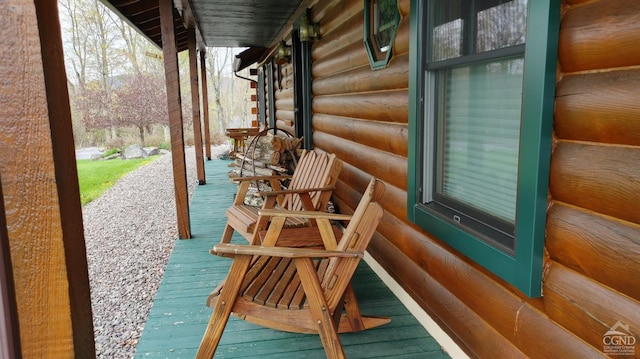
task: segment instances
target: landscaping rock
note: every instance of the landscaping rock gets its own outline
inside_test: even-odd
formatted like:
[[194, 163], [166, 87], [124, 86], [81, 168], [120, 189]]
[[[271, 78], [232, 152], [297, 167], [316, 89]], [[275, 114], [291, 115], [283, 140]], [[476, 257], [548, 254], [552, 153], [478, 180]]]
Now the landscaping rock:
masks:
[[114, 154], [104, 157], [104, 160], [110, 160], [120, 158], [122, 158], [122, 155], [119, 153], [114, 153]]
[[141, 148], [140, 146], [136, 144], [137, 145], [131, 145], [126, 148], [123, 154], [123, 159], [135, 159], [146, 158], [149, 156], [145, 149]]
[[152, 156], [157, 155], [159, 154], [159, 150], [158, 147], [147, 147], [143, 148], [145, 152], [146, 152], [148, 156]]

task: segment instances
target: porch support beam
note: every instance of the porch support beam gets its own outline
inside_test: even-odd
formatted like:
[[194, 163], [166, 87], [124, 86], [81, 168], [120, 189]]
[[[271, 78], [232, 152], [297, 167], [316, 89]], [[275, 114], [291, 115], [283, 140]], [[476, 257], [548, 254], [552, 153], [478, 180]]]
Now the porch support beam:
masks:
[[6, 215], [6, 235], [2, 235], [3, 245], [8, 240], [11, 258], [22, 358], [43, 357], [95, 358], [95, 350], [87, 262], [70, 111], [57, 2], [45, 1], [3, 0], [2, 26], [0, 26], [0, 50], [4, 56], [0, 66], [3, 94], [0, 99], [0, 146], [6, 155], [0, 156], [0, 172], [2, 172], [3, 204]]
[[205, 152], [207, 160], [211, 160], [211, 147], [210, 124], [209, 116], [208, 93], [207, 73], [206, 68], [206, 48], [202, 48], [199, 50], [200, 58], [200, 67], [202, 86], [202, 98], [203, 116], [204, 128], [205, 148]]
[[19, 325], [12, 264], [10, 250], [9, 236], [7, 230], [6, 217], [4, 205], [4, 198], [2, 194], [2, 182], [0, 178], [0, 344], [0, 358], [14, 359], [22, 357], [21, 352]]
[[190, 71], [191, 97], [192, 99], [192, 113], [194, 137], [197, 176], [199, 185], [205, 185], [206, 181], [203, 154], [202, 129], [200, 115], [200, 108], [199, 93], [200, 89], [199, 86], [197, 61], [198, 59], [196, 47], [196, 31], [194, 27], [187, 28], [188, 38], [188, 47]]
[[166, 82], [168, 111], [170, 126], [171, 150], [173, 165], [173, 172], [177, 218], [177, 222], [179, 238], [186, 239], [191, 238], [189, 213], [188, 192], [186, 173], [183, 122], [180, 91], [180, 81], [174, 23], [173, 22], [173, 0], [159, 0], [159, 7], [161, 27], [163, 53]]

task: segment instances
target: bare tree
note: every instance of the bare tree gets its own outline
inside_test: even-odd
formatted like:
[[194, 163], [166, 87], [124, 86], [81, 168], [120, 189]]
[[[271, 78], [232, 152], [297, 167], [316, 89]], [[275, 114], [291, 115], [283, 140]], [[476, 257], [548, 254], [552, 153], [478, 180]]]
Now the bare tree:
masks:
[[91, 12], [87, 15], [91, 21], [92, 31], [87, 39], [90, 43], [90, 52], [94, 59], [102, 86], [105, 90], [109, 91], [112, 86], [110, 79], [114, 68], [119, 60], [118, 53], [114, 45], [118, 39], [118, 33], [117, 28], [111, 17], [111, 11], [104, 6], [99, 0], [91, 0]]
[[75, 100], [76, 105], [81, 115], [82, 122], [86, 129], [91, 131], [109, 128], [112, 124], [112, 115], [108, 109], [111, 102], [110, 95], [98, 82], [92, 82], [85, 85], [83, 90], [76, 93]]
[[141, 74], [141, 70], [138, 58], [140, 52], [144, 45], [141, 44], [141, 40], [142, 36], [135, 31], [130, 25], [120, 18], [119, 17], [115, 23], [116, 27], [119, 29], [121, 37], [124, 41], [125, 47], [121, 50], [126, 58], [130, 63], [135, 74]]
[[153, 75], [134, 74], [123, 78], [122, 83], [118, 88], [113, 91], [114, 95], [112, 110], [112, 125], [118, 127], [134, 127], [138, 130], [141, 147], [146, 147], [145, 132], [151, 125], [156, 124], [168, 125], [169, 121], [167, 110], [166, 90], [164, 82], [164, 77], [159, 74]]
[[[149, 107], [165, 110], [166, 106], [157, 104], [159, 100], [149, 93], [155, 86], [148, 83], [164, 78], [161, 51], [102, 4], [101, 0], [59, 0], [67, 66], [69, 75], [71, 100], [78, 128], [88, 133], [90, 138], [99, 138], [104, 130], [104, 141], [109, 142], [117, 137], [117, 129], [132, 127], [138, 128], [140, 142], [144, 144], [154, 124], [163, 124], [165, 128], [165, 138], [168, 134], [168, 125], [161, 114], [149, 112]], [[222, 133], [231, 124], [248, 117], [248, 82], [233, 77], [231, 67], [234, 53], [232, 48], [211, 48], [207, 57], [209, 94], [211, 98], [208, 102], [211, 109], [212, 133]], [[183, 82], [181, 94], [189, 100], [191, 88], [188, 74], [188, 53], [184, 52], [179, 54]], [[191, 100], [182, 102], [187, 108], [183, 109], [183, 120], [186, 127], [192, 124]]]
[[228, 126], [230, 118], [225, 116], [224, 106], [222, 102], [223, 92], [224, 73], [226, 68], [227, 73], [230, 74], [229, 67], [232, 62], [232, 51], [228, 48], [209, 48], [207, 58], [207, 67], [210, 73], [210, 83], [213, 89], [212, 94], [214, 97], [214, 112], [215, 114], [212, 128], [220, 132], [224, 132]]
[[[119, 40], [112, 14], [99, 0], [61, 0], [61, 19], [63, 24], [65, 42], [67, 50], [66, 54], [67, 66], [75, 76], [73, 76], [79, 89], [70, 81], [71, 97], [75, 108], [80, 112], [85, 111], [90, 111], [79, 115], [88, 130], [99, 128], [107, 121], [101, 120], [88, 120], [99, 118], [98, 113], [109, 114], [111, 104], [112, 74], [123, 65], [122, 54], [118, 53], [116, 46]], [[88, 107], [87, 99], [93, 98], [97, 101], [90, 106], [103, 106], [99, 109]], [[115, 137], [115, 129], [111, 129], [111, 137]], [[99, 85], [99, 90], [95, 86], [96, 80]], [[86, 88], [88, 84], [92, 84], [90, 88]]]
[[86, 39], [88, 27], [87, 20], [83, 13], [89, 11], [85, 3], [74, 0], [60, 0], [61, 16], [64, 37], [66, 46], [65, 59], [68, 68], [67, 73], [74, 74], [78, 86], [83, 90], [87, 80], [88, 54], [88, 43]]

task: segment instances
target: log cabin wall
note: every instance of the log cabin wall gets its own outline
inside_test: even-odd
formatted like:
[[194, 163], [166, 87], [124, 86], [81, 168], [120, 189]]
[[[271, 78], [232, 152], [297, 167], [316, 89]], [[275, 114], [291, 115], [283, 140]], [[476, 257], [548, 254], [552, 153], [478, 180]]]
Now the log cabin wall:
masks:
[[[565, 0], [561, 26], [554, 145], [552, 160], [543, 293], [543, 298], [528, 298], [505, 282], [407, 220], [409, 24], [410, 0], [398, 0], [401, 19], [393, 48], [393, 57], [385, 69], [372, 71], [363, 43], [364, 5], [362, 0], [329, 1], [319, 0], [312, 8], [313, 21], [319, 23], [321, 36], [312, 46], [313, 144], [316, 149], [337, 154], [345, 163], [333, 200], [341, 212], [349, 213], [356, 205], [370, 175], [386, 182], [387, 188], [382, 201], [386, 214], [368, 251], [471, 357], [542, 357], [585, 358], [603, 356], [603, 335], [618, 321], [628, 325], [632, 333], [640, 337], [640, 193], [640, 87], [640, 24], [635, 19], [640, 13], [639, 2], [631, 0]], [[293, 72], [290, 65], [280, 66], [280, 84], [275, 87], [277, 126], [293, 133]]]
[[[554, 125], [554, 150], [552, 156], [550, 186], [550, 208], [548, 212], [546, 248], [550, 258], [544, 285], [544, 302], [547, 315], [594, 347], [602, 349], [603, 334], [618, 321], [629, 325], [629, 330], [639, 338], [640, 334], [640, 95], [640, 24], [637, 20], [640, 15], [640, 3], [632, 0], [610, 0], [588, 1], [566, 0], [560, 35], [558, 76]], [[640, 357], [640, 346], [635, 346], [635, 355]]]
[[294, 124], [295, 120], [294, 103], [294, 74], [292, 61], [287, 62], [287, 63], [275, 66], [275, 83], [274, 92], [276, 111], [276, 127], [292, 134], [295, 134]]

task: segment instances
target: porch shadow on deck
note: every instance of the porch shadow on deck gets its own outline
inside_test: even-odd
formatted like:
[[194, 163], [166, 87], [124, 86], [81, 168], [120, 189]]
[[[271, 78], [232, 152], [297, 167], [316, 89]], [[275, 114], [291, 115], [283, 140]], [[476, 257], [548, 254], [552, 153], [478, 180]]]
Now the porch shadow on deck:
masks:
[[[228, 179], [229, 161], [214, 160], [206, 162], [207, 185], [197, 187], [190, 208], [192, 240], [177, 240], [136, 351], [135, 358], [194, 358], [212, 310], [205, 306], [205, 300], [212, 289], [226, 276], [231, 260], [209, 254], [209, 249], [219, 241], [226, 221], [225, 210], [231, 204], [236, 188]], [[347, 358], [369, 358], [382, 357], [405, 358], [448, 358], [437, 343], [365, 263], [361, 262], [354, 278], [353, 285], [364, 315], [392, 316], [391, 324], [358, 333], [340, 334]], [[324, 358], [325, 354], [318, 335], [311, 335], [286, 333], [260, 327], [232, 317], [222, 337], [215, 357], [234, 358]], [[240, 236], [235, 236], [233, 242], [246, 243]]]

